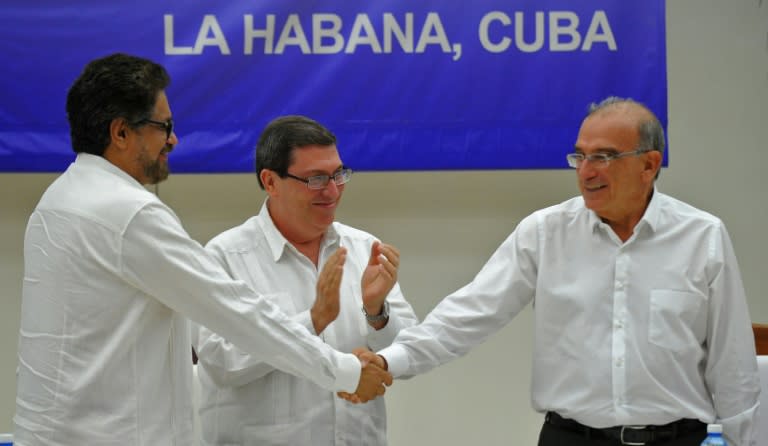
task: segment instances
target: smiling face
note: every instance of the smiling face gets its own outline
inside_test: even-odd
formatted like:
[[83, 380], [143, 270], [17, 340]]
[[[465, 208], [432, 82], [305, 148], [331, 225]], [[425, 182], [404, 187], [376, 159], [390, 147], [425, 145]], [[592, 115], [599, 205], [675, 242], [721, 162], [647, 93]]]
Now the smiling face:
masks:
[[[268, 206], [272, 219], [279, 230], [289, 241], [299, 244], [320, 240], [335, 218], [335, 213], [344, 191], [345, 185], [336, 185], [332, 179], [325, 188], [317, 190], [309, 189], [306, 183], [290, 177], [281, 178], [276, 172], [264, 168], [261, 172], [261, 179], [269, 198]], [[335, 145], [325, 146], [311, 145], [293, 149], [288, 174], [303, 178], [319, 175], [332, 175], [340, 170], [343, 166]]]
[[[632, 229], [642, 216], [647, 206], [653, 187], [654, 178], [661, 161], [661, 153], [653, 151], [634, 156], [628, 156], [610, 161], [607, 166], [600, 166], [595, 162], [585, 161], [577, 170], [577, 179], [586, 206], [614, 228]], [[638, 127], [646, 112], [638, 107], [624, 106], [600, 111], [586, 118], [581, 126], [575, 146], [576, 152], [586, 155], [597, 153], [615, 154], [632, 151], [638, 148], [639, 135]]]

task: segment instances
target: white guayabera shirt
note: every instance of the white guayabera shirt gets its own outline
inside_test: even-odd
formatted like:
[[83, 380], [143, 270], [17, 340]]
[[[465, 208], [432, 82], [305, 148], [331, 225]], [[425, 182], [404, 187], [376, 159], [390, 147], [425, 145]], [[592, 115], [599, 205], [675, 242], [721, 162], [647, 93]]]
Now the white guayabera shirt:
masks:
[[526, 305], [533, 301], [535, 328], [531, 396], [534, 410], [551, 411], [596, 428], [624, 425], [659, 425], [686, 418], [722, 423], [730, 445], [747, 446], [752, 443], [759, 387], [751, 324], [738, 266], [727, 230], [718, 218], [656, 191], [633, 235], [625, 243], [578, 197], [527, 216], [501, 245], [471, 283], [444, 299], [419, 326], [402, 331], [392, 346], [380, 352], [387, 358], [390, 372], [395, 376], [419, 374], [461, 355], [504, 326]]
[[360, 363], [354, 355], [335, 352], [300, 325], [287, 318], [271, 301], [258, 295], [244, 282], [232, 280], [216, 261], [196, 242], [191, 240], [172, 211], [127, 174], [101, 157], [83, 154], [47, 189], [29, 220], [25, 237], [25, 266], [19, 348], [19, 365], [14, 444], [21, 446], [43, 445], [60, 446], [143, 446], [192, 444], [191, 362], [189, 325], [185, 316], [216, 329], [273, 365], [313, 380], [328, 390], [355, 391], [360, 375]]
[[[258, 356], [248, 354], [206, 328], [199, 330], [198, 355], [198, 370], [202, 387], [201, 419], [204, 445], [269, 445], [386, 446], [386, 411], [383, 397], [357, 406], [339, 398], [333, 393], [305, 379], [278, 370]], [[242, 279], [262, 293], [292, 319], [314, 332], [309, 310], [314, 302], [318, 268], [285, 239], [271, 220], [265, 203], [258, 215], [214, 238], [207, 247], [233, 277]], [[386, 326], [377, 332], [368, 324], [362, 312], [361, 276], [368, 262], [374, 237], [367, 233], [336, 222], [326, 232], [321, 245], [319, 265], [341, 245], [348, 250], [341, 288], [341, 310], [339, 316], [318, 337], [338, 350], [348, 352], [361, 346], [377, 350], [389, 345], [399, 331], [419, 321], [396, 284], [387, 297], [390, 307], [390, 316]]]

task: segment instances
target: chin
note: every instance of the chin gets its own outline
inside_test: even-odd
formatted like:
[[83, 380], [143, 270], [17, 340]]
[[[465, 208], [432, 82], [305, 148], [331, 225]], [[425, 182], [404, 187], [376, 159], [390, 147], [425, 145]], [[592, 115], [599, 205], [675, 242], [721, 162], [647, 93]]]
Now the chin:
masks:
[[316, 226], [319, 227], [326, 229], [335, 221], [335, 217], [336, 216], [333, 215], [329, 216], [318, 216], [314, 219], [315, 221]]
[[597, 213], [599, 213], [601, 208], [599, 201], [597, 200], [590, 199], [584, 198], [584, 201], [585, 207]]

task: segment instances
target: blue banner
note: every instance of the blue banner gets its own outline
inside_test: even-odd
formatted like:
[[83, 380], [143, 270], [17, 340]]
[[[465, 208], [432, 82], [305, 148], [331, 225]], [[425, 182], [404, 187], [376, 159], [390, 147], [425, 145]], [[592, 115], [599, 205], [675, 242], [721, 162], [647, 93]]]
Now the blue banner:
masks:
[[0, 15], [0, 172], [61, 172], [73, 159], [65, 113], [66, 91], [88, 61], [118, 51], [152, 59], [166, 66], [173, 80], [167, 92], [180, 142], [169, 161], [173, 172], [253, 172], [253, 150], [260, 131], [274, 116], [303, 113], [321, 122], [336, 134], [343, 161], [357, 171], [566, 168], [565, 154], [571, 151], [588, 103], [613, 95], [630, 97], [647, 104], [667, 127], [667, 112], [664, 1], [588, 0], [388, 0], [353, 2], [343, 0], [161, 1], [106, 2], [93, 0], [5, 0]]

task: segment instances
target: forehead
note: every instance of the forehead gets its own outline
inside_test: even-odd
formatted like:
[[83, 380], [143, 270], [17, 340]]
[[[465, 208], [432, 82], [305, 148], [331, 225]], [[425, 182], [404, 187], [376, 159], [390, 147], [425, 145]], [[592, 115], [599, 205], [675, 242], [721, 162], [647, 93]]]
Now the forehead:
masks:
[[337, 149], [335, 145], [322, 146], [320, 145], [310, 145], [296, 148], [292, 150], [291, 165], [299, 169], [323, 171], [332, 171], [340, 167], [342, 163]]
[[603, 149], [632, 150], [636, 147], [639, 141], [639, 135], [638, 131], [639, 119], [635, 114], [622, 111], [606, 111], [597, 113], [586, 118], [580, 128], [575, 147], [586, 152]]
[[153, 112], [153, 118], [158, 118], [158, 120], [165, 120], [171, 118], [171, 112], [170, 107], [165, 91], [162, 90], [158, 93]]

